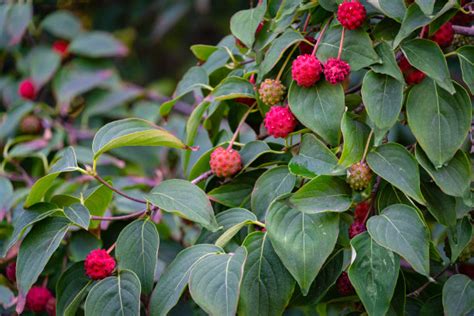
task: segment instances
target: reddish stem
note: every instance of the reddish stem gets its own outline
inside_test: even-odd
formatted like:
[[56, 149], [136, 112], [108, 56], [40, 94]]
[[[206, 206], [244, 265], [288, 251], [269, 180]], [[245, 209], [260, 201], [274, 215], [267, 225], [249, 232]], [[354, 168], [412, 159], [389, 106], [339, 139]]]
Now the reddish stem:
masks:
[[108, 254], [110, 254], [114, 249], [116, 245], [116, 243], [114, 243], [107, 251]]
[[340, 59], [342, 52], [343, 46], [345, 35], [345, 29], [343, 26], [342, 30], [340, 42], [338, 53], [337, 59]]
[[303, 27], [303, 32], [305, 32], [309, 23], [309, 22], [311, 18], [311, 14], [309, 12], [308, 14]]
[[331, 17], [321, 31], [319, 35], [316, 43], [313, 50], [312, 55], [315, 55], [319, 46], [320, 42], [322, 39], [327, 29], [327, 28], [331, 22], [332, 21], [332, 17]]
[[256, 101], [248, 110], [244, 115], [241, 120], [236, 130], [235, 131], [233, 136], [228, 145], [227, 150], [230, 150], [232, 147], [246, 119], [250, 113], [253, 109], [256, 104]]
[[145, 214], [147, 210], [143, 210], [137, 212], [125, 215], [119, 216], [91, 216], [91, 220], [109, 221], [118, 220], [125, 220], [132, 219], [138, 217], [139, 217]]

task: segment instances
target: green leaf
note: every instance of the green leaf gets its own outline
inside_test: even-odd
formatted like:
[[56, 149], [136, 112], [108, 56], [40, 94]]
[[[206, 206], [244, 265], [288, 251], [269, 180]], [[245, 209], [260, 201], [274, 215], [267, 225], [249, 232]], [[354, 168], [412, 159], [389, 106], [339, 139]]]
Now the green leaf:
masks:
[[56, 53], [49, 48], [38, 46], [31, 50], [28, 56], [28, 63], [30, 75], [32, 80], [40, 87], [47, 83], [52, 77], [60, 65], [61, 57]]
[[230, 29], [233, 35], [243, 43], [247, 47], [252, 47], [255, 40], [255, 34], [258, 26], [263, 20], [266, 10], [267, 6], [266, 1], [264, 1], [254, 8], [245, 10], [241, 10], [233, 15], [230, 21]]
[[343, 212], [350, 208], [352, 202], [351, 200], [352, 192], [346, 182], [340, 178], [329, 176], [318, 176], [303, 186], [289, 198], [289, 202], [297, 209], [302, 212], [310, 214], [328, 212]]
[[79, 231], [72, 233], [68, 245], [68, 256], [71, 261], [76, 262], [82, 261], [86, 259], [87, 255], [93, 250], [102, 248], [103, 244], [101, 240], [91, 233], [87, 231], [83, 230], [79, 230]]
[[4, 211], [9, 209], [11, 207], [13, 195], [14, 193], [14, 189], [12, 184], [8, 178], [0, 176], [0, 211]]
[[200, 44], [196, 44], [191, 46], [190, 49], [196, 58], [201, 61], [206, 61], [209, 57], [211, 55], [216, 51], [218, 50], [218, 46]]
[[175, 179], [164, 181], [154, 188], [147, 197], [149, 201], [163, 210], [169, 212], [178, 214], [178, 215], [201, 224], [211, 231], [215, 231], [217, 228], [217, 224], [214, 216], [214, 212], [210, 202], [204, 191], [197, 186], [185, 180]]
[[444, 284], [442, 292], [443, 297], [442, 299], [444, 310], [445, 316], [460, 316], [469, 314], [474, 308], [474, 282], [468, 277], [462, 274], [455, 274], [449, 278], [447, 282]]
[[83, 300], [86, 296], [92, 284], [92, 280], [85, 275], [84, 262], [82, 261], [73, 264], [66, 271], [62, 273], [57, 283], [56, 288], [57, 300], [56, 311], [57, 315], [72, 316], [76, 315], [76, 312]]
[[365, 75], [362, 86], [362, 98], [369, 117], [376, 127], [382, 131], [387, 131], [396, 123], [403, 103], [403, 95], [404, 85], [399, 81], [387, 75], [382, 74], [378, 74], [372, 71], [368, 71]]
[[82, 32], [82, 27], [79, 19], [72, 14], [68, 11], [62, 10], [58, 10], [50, 14], [42, 21], [41, 26], [44, 29], [55, 36], [66, 39], [70, 40], [72, 39]]
[[9, 238], [7, 242], [5, 247], [0, 254], [0, 257], [4, 257], [9, 249], [20, 239], [29, 227], [35, 223], [40, 221], [57, 212], [63, 211], [55, 205], [50, 203], [38, 203], [26, 209], [19, 207], [15, 209], [16, 216], [14, 217], [13, 224], [14, 229], [12, 234]]
[[43, 220], [40, 225], [35, 225], [28, 235], [24, 239], [19, 250], [16, 268], [17, 283], [20, 294], [24, 297], [28, 292], [31, 287], [36, 281], [51, 257], [62, 241], [70, 225], [70, 221], [62, 217], [53, 217]]
[[35, 182], [31, 189], [25, 202], [25, 207], [29, 207], [36, 203], [41, 201], [48, 190], [52, 185], [54, 180], [63, 172], [69, 172], [78, 171], [79, 169], [74, 149], [72, 147], [68, 147], [67, 149], [62, 152], [62, 155], [51, 168], [47, 174]]
[[82, 56], [95, 58], [112, 57], [122, 57], [128, 55], [128, 48], [121, 42], [108, 33], [100, 31], [93, 31], [91, 32], [83, 33], [74, 38], [68, 47], [69, 52]]
[[399, 272], [399, 257], [390, 251], [374, 242], [366, 232], [355, 237], [351, 240], [351, 244], [353, 251], [353, 260], [348, 270], [350, 280], [362, 302], [369, 316], [370, 315], [386, 315], [389, 309], [391, 300], [394, 293]]
[[433, 79], [439, 86], [451, 94], [456, 92], [452, 82], [446, 60], [440, 47], [434, 41], [423, 39], [413, 39], [402, 44], [401, 47], [406, 57], [411, 65], [425, 73], [429, 77]]
[[304, 40], [303, 36], [298, 32], [297, 32], [292, 29], [287, 29], [283, 34], [272, 42], [268, 50], [265, 55], [264, 61], [260, 63], [259, 68], [260, 72], [260, 76], [264, 76], [274, 68], [278, 62], [282, 57], [286, 50], [292, 46]]
[[73, 223], [86, 230], [88, 230], [90, 222], [90, 215], [89, 211], [86, 207], [79, 203], [76, 203], [71, 205], [64, 208], [64, 212], [67, 218]]
[[[205, 112], [211, 103], [204, 100], [196, 106], [186, 122], [186, 138], [185, 143], [189, 146], [194, 145], [201, 120]], [[189, 152], [185, 152], [184, 157], [183, 168], [186, 173], [188, 166], [191, 152], [187, 151]]]
[[425, 198], [427, 203], [426, 204], [429, 211], [435, 218], [438, 222], [446, 226], [454, 226], [456, 223], [456, 202], [454, 197], [446, 195], [433, 183], [427, 183], [423, 182], [421, 187], [423, 195]]
[[[102, 184], [88, 191], [84, 198], [84, 204], [89, 211], [91, 215], [98, 216], [103, 216], [108, 207], [112, 200], [113, 196], [113, 191], [106, 186]], [[100, 225], [100, 221], [96, 220], [92, 220], [90, 224], [90, 228], [96, 228]], [[110, 180], [108, 184], [111, 184]]]
[[425, 79], [422, 83], [412, 88], [409, 94], [406, 107], [407, 111], [407, 117], [409, 126], [414, 135], [428, 157], [432, 161], [436, 168], [439, 168], [453, 157], [464, 141], [470, 129], [470, 121], [472, 114], [471, 104], [467, 92], [459, 85], [455, 83], [456, 93], [452, 95], [437, 87], [433, 81]]
[[140, 316], [140, 282], [136, 274], [131, 271], [126, 270], [122, 270], [115, 276], [108, 277], [95, 284], [91, 289], [87, 297], [85, 304], [85, 316], [114, 316], [119, 315], [136, 316]]
[[281, 166], [270, 169], [261, 175], [256, 182], [251, 195], [251, 207], [259, 219], [265, 218], [266, 212], [268, 207], [275, 198], [283, 194], [290, 193], [293, 189], [296, 182], [296, 177], [288, 172], [288, 166]]
[[344, 92], [341, 85], [332, 85], [322, 80], [313, 87], [309, 88], [300, 87], [294, 81], [290, 87], [288, 101], [292, 112], [301, 123], [322, 137], [328, 144], [336, 146], [339, 142], [340, 134], [340, 124], [344, 111]]
[[243, 166], [242, 170], [248, 168], [255, 160], [261, 156], [266, 153], [281, 153], [271, 149], [269, 145], [265, 141], [256, 140], [255, 141], [251, 141], [245, 144], [245, 146], [239, 151]]
[[198, 261], [192, 269], [189, 280], [189, 290], [194, 301], [208, 314], [213, 315], [231, 316], [236, 314], [240, 291], [240, 287], [242, 279], [245, 261], [247, 256], [246, 248], [240, 247], [233, 253], [227, 254], [223, 253], [217, 254], [211, 254]]
[[238, 97], [246, 97], [255, 98], [255, 92], [254, 87], [248, 80], [238, 77], [234, 77], [230, 76], [232, 77], [227, 77], [223, 80], [222, 80], [220, 84], [213, 89], [212, 95], [216, 101], [220, 101], [237, 98]]
[[371, 3], [370, 4], [376, 8], [381, 12], [391, 18], [399, 22], [402, 20], [405, 14], [406, 10], [406, 8], [403, 0], [374, 0], [369, 2]]
[[380, 215], [370, 217], [367, 223], [368, 232], [373, 239], [380, 245], [402, 256], [413, 268], [417, 272], [429, 277], [429, 232], [423, 221], [415, 209], [409, 206], [401, 204], [394, 204], [384, 209]]
[[341, 128], [344, 141], [343, 146], [343, 150], [338, 162], [339, 165], [345, 167], [349, 167], [353, 164], [360, 161], [362, 159], [364, 151], [368, 138], [369, 132], [369, 128], [364, 124], [354, 119], [346, 111], [342, 118], [341, 124]]
[[240, 292], [239, 315], [281, 315], [288, 304], [294, 289], [295, 282], [284, 266], [275, 252], [268, 238], [266, 233], [259, 232], [255, 232], [247, 236], [243, 244], [248, 253], [247, 260], [245, 264], [244, 273]]
[[[380, 63], [381, 61], [379, 57], [373, 48], [373, 44], [367, 32], [361, 29], [357, 29], [349, 32], [345, 32], [344, 45], [342, 50], [341, 59], [349, 63], [352, 71], [356, 71], [376, 63]], [[330, 27], [322, 39], [316, 55], [320, 60], [324, 62], [329, 58], [338, 56], [339, 45], [343, 26], [334, 24]]]
[[450, 258], [453, 264], [459, 256], [461, 254], [465, 247], [469, 247], [469, 244], [473, 236], [473, 228], [467, 216], [462, 218], [463, 219], [459, 219], [454, 227], [448, 229], [448, 235], [449, 245], [451, 253]]
[[24, 102], [10, 109], [7, 114], [4, 115], [1, 123], [0, 124], [0, 139], [4, 139], [15, 131], [18, 127], [20, 123], [22, 118], [34, 108], [35, 103], [31, 102]]
[[375, 50], [382, 60], [382, 64], [375, 64], [371, 65], [371, 69], [376, 73], [388, 75], [396, 79], [402, 83], [404, 83], [404, 78], [402, 73], [397, 63], [395, 55], [389, 44], [386, 42], [382, 42], [376, 46]]
[[463, 196], [468, 189], [470, 184], [470, 180], [471, 168], [469, 159], [463, 151], [459, 150], [455, 155], [448, 163], [437, 169], [433, 166], [426, 155], [421, 148], [417, 147], [416, 146], [415, 155], [418, 162], [427, 172], [444, 193], [454, 196]]
[[169, 311], [175, 306], [186, 287], [188, 283], [190, 272], [198, 262], [205, 258], [222, 251], [222, 249], [213, 245], [203, 244], [200, 244], [187, 248], [179, 253], [170, 265], [166, 269], [161, 276], [153, 292], [150, 303], [150, 311], [151, 315], [156, 315], [161, 316], [168, 315]]
[[291, 173], [300, 176], [308, 178], [313, 178], [319, 175], [340, 175], [346, 172], [337, 165], [338, 159], [331, 150], [314, 135], [310, 133], [306, 133], [302, 137], [299, 153], [293, 157], [289, 163], [288, 167]]
[[145, 120], [133, 118], [129, 118], [112, 122], [107, 124], [100, 129], [96, 134], [93, 141], [92, 147], [94, 154], [94, 160], [97, 160], [101, 154], [115, 148], [130, 146], [164, 146], [173, 148], [188, 149], [179, 139], [169, 132]]
[[155, 269], [157, 264], [159, 244], [159, 236], [155, 224], [148, 219], [138, 219], [126, 226], [120, 233], [116, 243], [115, 253], [118, 263], [119, 269], [126, 269], [134, 272], [139, 277], [143, 294], [149, 294], [153, 287]]
[[33, 7], [32, 3], [17, 3], [5, 2], [3, 1], [0, 8], [1, 12], [0, 21], [1, 25], [0, 32], [0, 48], [11, 47], [20, 43], [33, 17]]
[[371, 170], [383, 178], [397, 188], [423, 205], [425, 202], [420, 189], [420, 178], [418, 166], [413, 156], [401, 145], [394, 143], [389, 143], [380, 146], [370, 152], [367, 157], [367, 161]]
[[288, 199], [288, 196], [283, 196], [276, 200], [270, 205], [266, 220], [268, 233], [271, 242], [276, 252], [285, 266], [298, 283], [304, 296], [307, 295], [311, 285], [326, 260], [333, 250], [336, 243], [339, 232], [339, 214], [331, 213], [307, 214], [301, 212], [294, 208]]
[[460, 63], [462, 72], [462, 76], [464, 81], [470, 90], [471, 94], [474, 94], [474, 46], [463, 46], [457, 50], [457, 54], [459, 58]]
[[179, 99], [188, 93], [200, 88], [207, 87], [209, 83], [209, 79], [207, 73], [203, 67], [196, 66], [190, 68], [184, 75], [177, 85], [175, 92], [173, 94], [173, 99], [163, 103], [160, 107], [160, 116], [166, 116], [169, 114], [173, 107]]
[[436, 1], [434, 0], [415, 0], [415, 1], [426, 16], [430, 16], [433, 12], [434, 6]]

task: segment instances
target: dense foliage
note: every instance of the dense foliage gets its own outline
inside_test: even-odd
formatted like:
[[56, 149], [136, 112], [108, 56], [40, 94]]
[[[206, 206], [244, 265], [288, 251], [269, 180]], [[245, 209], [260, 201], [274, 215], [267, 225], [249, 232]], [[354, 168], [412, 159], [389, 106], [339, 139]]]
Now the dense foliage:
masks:
[[0, 96], [4, 113], [0, 128], [0, 140], [3, 151], [0, 182], [1, 253], [0, 304], [1, 314], [116, 315], [204, 315], [304, 315], [467, 315], [474, 311], [473, 255], [472, 135], [472, 94], [474, 90], [474, 53], [471, 3], [450, 0], [300, 1], [260, 1], [252, 8], [235, 13], [230, 22], [231, 34], [215, 45], [195, 45], [190, 48], [199, 62], [185, 73], [171, 98], [124, 81], [112, 60], [126, 57], [130, 49], [108, 32], [87, 30], [73, 13], [60, 10], [38, 19], [30, 3], [0, 4]]

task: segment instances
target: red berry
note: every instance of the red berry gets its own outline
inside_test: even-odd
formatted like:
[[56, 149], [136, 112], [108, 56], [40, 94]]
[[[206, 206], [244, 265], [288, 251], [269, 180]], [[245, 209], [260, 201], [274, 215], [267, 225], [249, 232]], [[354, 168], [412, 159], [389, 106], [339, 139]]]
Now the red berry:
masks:
[[292, 76], [298, 85], [304, 87], [310, 87], [320, 80], [322, 71], [322, 66], [319, 60], [315, 56], [308, 54], [300, 55], [293, 61], [292, 68]]
[[267, 130], [270, 135], [276, 138], [286, 138], [289, 133], [293, 132], [297, 124], [297, 122], [294, 116], [288, 106], [283, 107], [279, 106], [272, 106], [265, 116], [264, 120], [264, 124]]
[[362, 25], [365, 20], [366, 16], [366, 10], [364, 6], [357, 0], [348, 0], [339, 5], [337, 13], [337, 18], [343, 27], [349, 30], [353, 30], [358, 28]]
[[342, 273], [339, 277], [336, 283], [337, 290], [340, 295], [345, 296], [349, 295], [354, 293], [354, 289], [352, 285], [348, 276], [347, 272], [342, 272]]
[[37, 91], [34, 82], [30, 79], [29, 78], [20, 82], [18, 90], [18, 93], [22, 98], [26, 99], [31, 100], [35, 99]]
[[86, 275], [90, 277], [91, 279], [96, 280], [102, 279], [107, 277], [111, 275], [115, 267], [116, 263], [114, 258], [108, 254], [106, 250], [102, 249], [97, 249], [91, 251], [87, 256], [84, 264]]
[[11, 263], [7, 265], [6, 270], [6, 276], [9, 281], [13, 283], [16, 282], [16, 262], [11, 262]]
[[454, 31], [451, 23], [449, 22], [443, 24], [438, 30], [431, 38], [434, 41], [441, 47], [445, 47], [450, 46], [453, 41], [454, 37]]
[[26, 297], [26, 305], [29, 310], [36, 313], [46, 311], [46, 307], [48, 302], [53, 296], [51, 292], [45, 287], [37, 286], [33, 286], [29, 291]]
[[420, 83], [425, 77], [424, 73], [411, 66], [405, 56], [402, 55], [402, 56], [398, 64], [404, 76], [405, 80], [408, 85], [412, 85]]
[[60, 55], [60, 56], [64, 58], [65, 57], [68, 55], [68, 49], [69, 43], [66, 41], [62, 40], [58, 40], [54, 42], [52, 46], [53, 51]]
[[349, 230], [349, 236], [351, 239], [367, 230], [365, 225], [362, 221], [358, 221], [356, 220], [350, 225]]
[[[299, 44], [299, 48], [300, 52], [302, 55], [307, 54], [312, 54], [312, 52], [314, 48], [315, 47], [311, 45], [304, 41]], [[316, 39], [312, 36], [305, 36], [305, 40], [313, 44], [317, 43], [316, 42]]]
[[340, 59], [334, 58], [329, 58], [324, 66], [324, 74], [327, 81], [332, 84], [337, 84], [342, 82], [349, 76], [351, 69], [349, 64], [344, 61]]
[[210, 167], [212, 171], [216, 176], [221, 177], [229, 177], [235, 174], [241, 170], [242, 166], [241, 158], [239, 153], [235, 150], [231, 149], [225, 149], [221, 147], [217, 147], [212, 153], [210, 159]]
[[354, 217], [356, 221], [361, 221], [365, 219], [369, 210], [369, 203], [368, 203], [364, 201], [356, 205], [355, 209], [354, 213], [355, 213]]

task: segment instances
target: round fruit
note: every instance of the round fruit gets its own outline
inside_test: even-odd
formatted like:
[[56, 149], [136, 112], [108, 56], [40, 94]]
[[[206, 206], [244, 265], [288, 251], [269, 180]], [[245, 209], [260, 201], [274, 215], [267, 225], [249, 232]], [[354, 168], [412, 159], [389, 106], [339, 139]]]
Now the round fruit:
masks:
[[26, 79], [22, 81], [19, 83], [18, 93], [22, 98], [29, 100], [34, 100], [36, 97], [37, 91], [34, 82], [30, 79]]
[[435, 32], [431, 38], [431, 39], [437, 43], [441, 47], [445, 47], [450, 46], [453, 41], [454, 37], [454, 31], [451, 23], [447, 22], [440, 27], [436, 33]]
[[343, 296], [347, 296], [352, 294], [354, 293], [354, 289], [352, 285], [348, 276], [347, 272], [342, 272], [342, 273], [337, 280], [336, 285], [337, 290], [339, 294]]
[[369, 184], [372, 177], [372, 173], [370, 169], [367, 164], [363, 162], [358, 163], [354, 164], [348, 169], [347, 181], [353, 190], [363, 190], [368, 187]]
[[300, 55], [293, 61], [292, 66], [292, 77], [298, 85], [306, 88], [310, 87], [320, 80], [322, 71], [322, 66], [319, 60], [315, 56], [308, 54], [303, 54], [305, 55]]
[[107, 253], [107, 251], [103, 249], [97, 249], [91, 251], [87, 256], [84, 264], [86, 275], [90, 277], [91, 279], [96, 280], [103, 279], [111, 275], [116, 265], [115, 259]]
[[64, 58], [65, 57], [68, 55], [68, 49], [69, 43], [66, 41], [62, 40], [58, 40], [54, 42], [52, 46], [53, 51], [60, 55], [60, 56]]
[[350, 239], [351, 239], [367, 230], [365, 225], [363, 222], [359, 221], [355, 221], [350, 225], [349, 230], [349, 235]]
[[46, 311], [46, 307], [48, 302], [53, 296], [51, 292], [45, 287], [33, 286], [29, 291], [26, 297], [26, 305], [29, 310], [33, 312], [38, 313]]
[[297, 124], [297, 122], [294, 116], [288, 106], [283, 107], [279, 106], [272, 106], [266, 114], [264, 119], [264, 123], [265, 127], [270, 135], [276, 138], [286, 138], [289, 133], [293, 132]]
[[218, 177], [228, 177], [232, 176], [238, 172], [242, 169], [242, 164], [240, 155], [237, 150], [231, 149], [225, 149], [221, 147], [217, 147], [212, 153], [210, 159], [210, 167], [212, 172]]
[[270, 79], [265, 79], [260, 85], [260, 87], [258, 91], [261, 99], [264, 104], [271, 106], [275, 105], [282, 102], [285, 93], [286, 87], [278, 80]]
[[37, 116], [33, 115], [27, 115], [21, 120], [20, 125], [20, 132], [24, 134], [30, 134], [35, 135], [40, 133], [42, 129], [42, 125], [41, 121]]
[[342, 82], [349, 76], [351, 69], [349, 64], [344, 61], [340, 59], [334, 58], [329, 58], [324, 66], [324, 74], [327, 81], [332, 84], [337, 84]]
[[366, 217], [370, 207], [369, 203], [368, 203], [364, 201], [360, 203], [355, 207], [354, 215], [354, 219], [357, 221], [363, 221]]
[[359, 28], [364, 22], [366, 18], [366, 10], [364, 6], [357, 0], [348, 0], [339, 5], [337, 13], [337, 18], [340, 23], [344, 27], [349, 30], [353, 30]]

